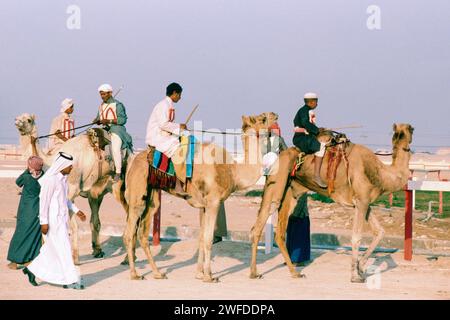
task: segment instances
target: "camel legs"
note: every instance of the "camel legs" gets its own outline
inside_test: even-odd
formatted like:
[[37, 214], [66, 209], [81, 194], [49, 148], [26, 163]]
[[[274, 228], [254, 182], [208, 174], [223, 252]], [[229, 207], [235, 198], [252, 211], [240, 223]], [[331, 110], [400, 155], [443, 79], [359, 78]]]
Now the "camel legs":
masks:
[[[146, 210], [145, 205], [130, 205], [127, 220], [127, 225], [124, 233], [123, 240], [127, 250], [127, 257], [134, 257], [135, 244], [137, 228], [144, 210]], [[138, 275], [136, 271], [134, 259], [128, 259], [130, 270], [130, 276], [132, 280], [143, 280], [144, 278]]]
[[[138, 232], [137, 236], [139, 240], [140, 244], [144, 251], [147, 257], [149, 263], [152, 269], [154, 279], [167, 279], [166, 275], [160, 272], [157, 267], [154, 261], [150, 248], [149, 241], [148, 236], [149, 238], [150, 227], [153, 220], [154, 215], [158, 210], [160, 206], [159, 197], [152, 194], [151, 200], [152, 198], [154, 202], [153, 206], [148, 206], [141, 218], [140, 227], [138, 228]], [[156, 193], [157, 191], [153, 192], [151, 193]]]
[[197, 270], [196, 279], [203, 279], [204, 275], [204, 249], [203, 251], [204, 243], [204, 233], [203, 231], [205, 227], [205, 210], [206, 209], [203, 208], [199, 209], [200, 221], [200, 223], [199, 242], [198, 247], [198, 253]]
[[211, 256], [213, 237], [215, 227], [220, 205], [220, 201], [216, 199], [208, 199], [208, 204], [205, 211], [204, 223], [203, 234], [203, 248], [201, 248], [204, 252], [203, 282], [217, 282], [218, 279], [212, 277], [211, 266]]
[[352, 252], [351, 275], [351, 282], [361, 283], [365, 281], [363, 275], [360, 271], [359, 266], [359, 262], [358, 258], [359, 254], [359, 248], [362, 236], [362, 231], [364, 219], [368, 209], [368, 203], [363, 201], [359, 200], [356, 202], [355, 211], [353, 224], [352, 239]]
[[[132, 244], [133, 260], [136, 261], [137, 259], [135, 252], [136, 250], [137, 237], [137, 233], [136, 233], [133, 235]], [[129, 261], [128, 254], [126, 254], [124, 259], [121, 263], [121, 265], [129, 265]]]
[[385, 232], [378, 220], [374, 214], [369, 212], [369, 217], [368, 221], [372, 231], [373, 232], [375, 237], [364, 255], [359, 261], [358, 266], [360, 273], [366, 272], [365, 271], [365, 265], [367, 261], [383, 237]]
[[258, 245], [263, 229], [268, 218], [273, 213], [278, 209], [279, 203], [273, 203], [269, 193], [271, 188], [269, 186], [264, 192], [264, 194], [259, 212], [255, 223], [251, 230], [250, 235], [250, 240], [252, 244], [252, 253], [250, 271], [250, 278], [253, 279], [263, 277], [257, 273], [257, 266], [256, 262], [257, 254], [257, 249]]
[[297, 202], [297, 199], [293, 197], [291, 188], [289, 188], [286, 193], [286, 195], [281, 205], [281, 207], [278, 213], [278, 222], [276, 232], [275, 240], [288, 267], [291, 274], [293, 278], [299, 278], [304, 277], [304, 275], [296, 271], [294, 266], [288, 253], [285, 240], [288, 221], [288, 217], [295, 207]]
[[93, 256], [96, 258], [100, 258], [104, 257], [104, 253], [101, 248], [99, 240], [99, 236], [101, 225], [99, 214], [99, 209], [101, 204], [103, 200], [104, 194], [100, 194], [98, 198], [94, 198], [90, 195], [88, 195], [88, 200], [91, 211], [90, 225], [91, 229], [92, 237], [92, 242]]

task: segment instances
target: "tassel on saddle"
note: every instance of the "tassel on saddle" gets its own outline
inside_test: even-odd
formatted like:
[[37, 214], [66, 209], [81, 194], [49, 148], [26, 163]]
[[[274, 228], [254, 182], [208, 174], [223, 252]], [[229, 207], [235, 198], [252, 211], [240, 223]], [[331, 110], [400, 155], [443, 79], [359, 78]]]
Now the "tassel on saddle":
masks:
[[329, 148], [327, 152], [329, 156], [328, 160], [327, 173], [328, 189], [328, 193], [331, 194], [334, 190], [334, 181], [336, 177], [336, 172], [342, 158], [342, 148], [339, 146], [334, 146]]

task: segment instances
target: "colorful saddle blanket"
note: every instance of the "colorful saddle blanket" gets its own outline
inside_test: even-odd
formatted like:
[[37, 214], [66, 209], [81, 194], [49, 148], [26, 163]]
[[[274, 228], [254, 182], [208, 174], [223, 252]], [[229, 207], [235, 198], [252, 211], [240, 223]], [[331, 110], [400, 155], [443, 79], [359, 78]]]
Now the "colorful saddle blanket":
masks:
[[163, 153], [155, 149], [152, 164], [153, 168], [158, 169], [158, 170], [171, 176], [174, 176], [175, 174], [174, 166], [172, 160], [169, 158]]
[[[181, 136], [180, 147], [182, 153], [185, 160], [186, 174], [186, 178], [191, 178], [193, 170], [193, 163], [195, 151], [196, 138], [192, 135], [188, 136]], [[171, 159], [166, 156], [166, 155], [155, 149], [153, 159], [152, 166], [157, 169], [171, 176], [175, 176], [175, 170], [174, 165]]]
[[[148, 186], [165, 190], [175, 188], [176, 181], [177, 177], [175, 175], [175, 167], [173, 161], [163, 153], [151, 147], [148, 157], [150, 165]], [[192, 177], [196, 138], [193, 136], [182, 136], [180, 143], [180, 151], [183, 155], [185, 166], [183, 169], [182, 177], [187, 179]], [[178, 173], [179, 168], [177, 168]]]

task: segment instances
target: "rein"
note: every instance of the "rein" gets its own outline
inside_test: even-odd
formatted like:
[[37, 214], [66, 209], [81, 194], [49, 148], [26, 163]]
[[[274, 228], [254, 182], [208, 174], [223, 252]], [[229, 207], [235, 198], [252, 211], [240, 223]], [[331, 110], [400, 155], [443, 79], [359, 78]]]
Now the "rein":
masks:
[[[257, 132], [256, 134], [242, 133], [231, 132], [217, 131], [199, 130], [186, 130], [190, 132], [205, 133], [217, 134], [228, 135], [236, 135], [251, 136], [255, 136], [260, 137], [258, 136], [263, 136], [266, 134], [261, 134]], [[270, 135], [270, 133], [267, 133], [267, 135]]]

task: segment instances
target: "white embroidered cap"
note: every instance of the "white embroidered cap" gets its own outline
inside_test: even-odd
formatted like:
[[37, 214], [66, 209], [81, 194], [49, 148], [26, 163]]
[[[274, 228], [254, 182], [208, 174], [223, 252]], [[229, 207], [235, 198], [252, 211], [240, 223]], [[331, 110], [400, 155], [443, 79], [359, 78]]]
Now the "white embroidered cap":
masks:
[[304, 95], [304, 99], [318, 99], [318, 98], [317, 94], [312, 92], [309, 92]]
[[102, 84], [98, 89], [99, 92], [103, 91], [104, 92], [112, 92], [113, 90], [112, 86], [108, 84]]

